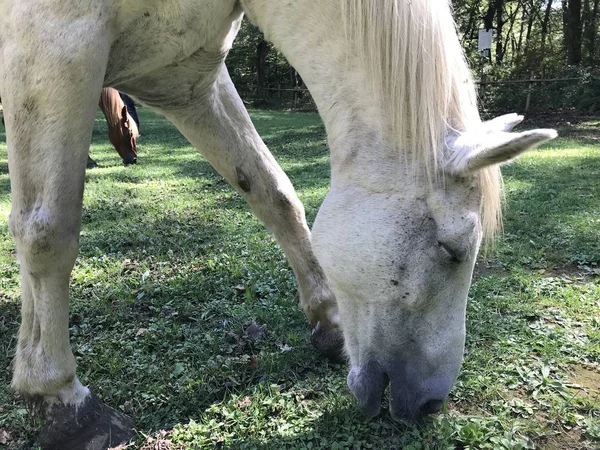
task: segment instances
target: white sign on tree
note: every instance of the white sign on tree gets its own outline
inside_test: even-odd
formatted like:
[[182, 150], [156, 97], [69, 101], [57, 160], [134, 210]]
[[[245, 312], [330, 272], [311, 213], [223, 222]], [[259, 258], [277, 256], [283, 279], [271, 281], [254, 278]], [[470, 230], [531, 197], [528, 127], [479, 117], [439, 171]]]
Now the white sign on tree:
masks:
[[489, 56], [492, 47], [493, 35], [493, 30], [480, 29], [478, 36], [478, 49], [481, 56]]

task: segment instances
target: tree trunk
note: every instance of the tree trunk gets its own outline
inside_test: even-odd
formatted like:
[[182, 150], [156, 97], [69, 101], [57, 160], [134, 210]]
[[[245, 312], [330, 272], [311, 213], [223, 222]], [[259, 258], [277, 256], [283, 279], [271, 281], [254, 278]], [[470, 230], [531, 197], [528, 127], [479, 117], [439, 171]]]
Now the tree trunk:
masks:
[[542, 39], [541, 43], [542, 51], [544, 51], [545, 47], [546, 39], [549, 32], [549, 25], [550, 15], [552, 8], [553, 0], [546, 0], [547, 3], [541, 29]]
[[511, 53], [514, 59], [516, 56], [516, 49], [517, 43], [514, 35], [514, 31], [515, 23], [520, 11], [522, 6], [523, 6], [521, 0], [519, 0], [513, 13], [509, 16], [508, 21], [509, 27], [504, 40], [503, 51], [505, 54], [510, 42], [512, 52]]
[[261, 103], [266, 103], [266, 77], [267, 67], [266, 62], [268, 51], [268, 45], [266, 41], [261, 38], [258, 42], [256, 47], [257, 67], [256, 74], [257, 72], [257, 100]]
[[504, 21], [504, 0], [496, 0], [496, 4], [495, 8], [497, 25], [496, 32], [496, 63], [500, 65], [503, 61], [504, 57], [503, 33]]
[[519, 35], [517, 45], [517, 50], [516, 48], [517, 55], [520, 55], [521, 53], [525, 23], [524, 17], [526, 16], [527, 12], [525, 6], [523, 8], [523, 17], [521, 18], [519, 31]]
[[600, 4], [600, 0], [585, 0], [583, 20], [584, 18], [583, 44], [586, 50], [587, 55], [588, 65], [594, 66], [596, 62], [595, 55], [596, 51], [595, 44], [598, 31], [598, 23], [597, 21]]
[[496, 6], [494, 1], [490, 1], [488, 8], [488, 10], [485, 15], [484, 17], [483, 15], [484, 28], [488, 31], [494, 28], [493, 25], [495, 14], [496, 16], [495, 10], [495, 6]]
[[469, 17], [466, 28], [463, 31], [463, 47], [464, 45], [464, 41], [468, 40], [473, 39], [477, 36], [477, 22], [476, 20], [478, 15], [479, 9], [479, 2], [474, 2], [469, 11]]
[[[567, 57], [567, 63], [570, 65], [579, 65], [582, 57], [582, 34], [581, 11], [581, 0], [568, 0], [566, 18], [566, 33]], [[563, 2], [564, 7], [565, 2]]]
[[535, 17], [535, 2], [531, 0], [530, 8], [531, 8], [527, 16], [527, 25], [525, 37], [524, 52], [523, 51], [525, 61], [527, 61], [527, 67], [530, 68], [534, 65], [538, 65], [532, 61], [532, 50], [531, 52], [532, 44], [532, 35], [533, 25]]

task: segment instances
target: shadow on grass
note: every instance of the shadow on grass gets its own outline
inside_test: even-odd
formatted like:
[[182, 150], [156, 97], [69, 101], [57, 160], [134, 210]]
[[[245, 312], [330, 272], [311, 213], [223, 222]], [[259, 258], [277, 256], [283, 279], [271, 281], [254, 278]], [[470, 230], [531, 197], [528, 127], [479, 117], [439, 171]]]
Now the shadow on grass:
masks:
[[[598, 239], [598, 221], [600, 190], [600, 150], [597, 155], [586, 157], [562, 157], [559, 161], [548, 159], [522, 160], [518, 163], [504, 168], [505, 179], [510, 188], [509, 195], [510, 202], [506, 215], [505, 231], [510, 243], [522, 246], [532, 245], [531, 251], [543, 252], [549, 260], [561, 264], [566, 264], [579, 261], [600, 263], [600, 243]], [[527, 253], [526, 249], [522, 248], [522, 252]], [[581, 254], [584, 248], [586, 255]]]
[[[142, 258], [152, 271], [147, 282], [141, 282], [147, 267], [143, 266], [113, 274], [103, 281], [89, 274], [90, 286], [75, 283], [71, 323], [72, 340], [83, 383], [88, 383], [112, 405], [134, 413], [144, 433], [207, 416], [202, 411], [215, 402], [228, 401], [233, 395], [252, 395], [258, 384], [288, 384], [314, 376], [343, 376], [342, 369], [331, 367], [310, 348], [307, 323], [296, 306], [296, 291], [284, 268], [273, 273], [284, 273], [283, 279], [251, 280], [256, 285], [266, 284], [264, 296], [243, 297], [230, 288], [243, 281], [242, 263], [258, 273], [266, 273], [265, 267], [228, 254], [226, 245], [244, 241], [245, 233], [233, 236], [223, 220], [183, 213], [170, 217], [166, 210], [156, 219], [141, 204], [105, 202], [91, 204], [84, 212], [85, 235], [82, 240], [82, 257], [111, 263]], [[515, 234], [513, 245], [525, 245], [541, 235], [556, 237], [543, 244], [544, 253], [554, 252], [559, 260], [566, 259], [598, 234], [585, 224], [565, 231], [564, 224], [597, 211], [599, 158], [567, 158], [560, 165], [547, 161], [520, 163], [504, 171], [513, 185], [507, 231]], [[322, 127], [312, 124], [305, 131], [288, 134], [281, 129], [280, 116], [261, 112], [254, 117], [279, 158], [296, 161], [287, 173], [299, 189], [328, 186], [329, 167], [322, 144]], [[484, 280], [478, 284], [478, 298], [469, 305], [468, 348], [483, 347], [529, 333], [528, 306], [487, 299], [486, 292], [498, 289], [497, 283], [486, 287]], [[187, 159], [193, 151], [172, 126], [144, 112], [141, 125], [149, 146], [170, 143], [165, 155], [153, 150], [147, 161], [170, 169], [172, 176], [197, 179], [199, 189], [224, 188], [224, 182], [203, 159]], [[0, 360], [3, 386], [10, 382], [10, 361], [18, 325], [18, 301], [0, 302]], [[357, 426], [361, 423], [352, 407], [339, 406], [316, 421], [314, 434], [331, 435], [337, 425]], [[116, 181], [125, 184], [135, 184], [155, 176], [132, 170], [88, 172], [88, 182]], [[270, 326], [265, 339], [249, 342], [243, 331], [251, 319]], [[219, 209], [249, 210], [241, 198], [235, 197], [219, 202]], [[283, 353], [278, 346], [293, 333], [297, 334], [296, 352]], [[292, 444], [283, 437], [264, 444], [259, 440], [246, 442], [267, 449]], [[171, 273], [168, 266], [192, 253], [199, 260], [185, 267], [176, 265]], [[281, 119], [290, 130], [298, 126], [296, 114]], [[388, 448], [394, 448], [393, 437], [406, 432], [401, 429], [391, 435]], [[302, 146], [303, 139], [318, 140], [318, 144]], [[308, 442], [314, 440], [309, 434], [293, 438]], [[94, 130], [94, 139], [104, 139], [104, 132]], [[276, 261], [272, 253], [259, 257]], [[159, 200], [147, 204], [160, 209]], [[262, 358], [254, 368], [252, 357]], [[465, 361], [468, 366], [474, 356], [470, 353]], [[592, 259], [600, 253], [592, 247]], [[512, 288], [507, 280], [506, 292]], [[377, 423], [389, 423], [387, 418]]]

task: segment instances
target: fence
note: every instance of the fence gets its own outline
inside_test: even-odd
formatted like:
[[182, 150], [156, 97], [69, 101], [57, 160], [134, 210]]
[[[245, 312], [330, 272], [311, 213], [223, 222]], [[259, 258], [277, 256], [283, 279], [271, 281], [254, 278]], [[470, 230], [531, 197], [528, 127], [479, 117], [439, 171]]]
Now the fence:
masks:
[[531, 114], [565, 114], [584, 115], [600, 113], [600, 80], [593, 78], [570, 77], [553, 79], [545, 78], [535, 78], [532, 73], [528, 79], [512, 80], [488, 80], [484, 77], [477, 82], [480, 108], [483, 113], [499, 113], [516, 111]]
[[[305, 111], [316, 111], [317, 107], [308, 89], [299, 87], [295, 88], [277, 88], [270, 87], [259, 89], [254, 95], [254, 99], [249, 102], [253, 105], [262, 108], [287, 109]], [[242, 92], [242, 98], [252, 98], [247, 96], [245, 97]]]
[[[555, 114], [562, 113], [586, 115], [591, 114], [600, 114], [600, 79], [575, 77], [557, 78], [535, 78], [532, 73], [528, 79], [496, 80], [490, 80], [485, 77], [475, 82], [477, 86], [480, 110], [485, 114], [495, 114], [509, 112], [519, 112], [531, 114]], [[304, 88], [265, 88], [257, 92], [241, 94], [252, 106], [277, 109], [288, 109], [312, 111], [316, 110], [316, 106], [308, 90]]]

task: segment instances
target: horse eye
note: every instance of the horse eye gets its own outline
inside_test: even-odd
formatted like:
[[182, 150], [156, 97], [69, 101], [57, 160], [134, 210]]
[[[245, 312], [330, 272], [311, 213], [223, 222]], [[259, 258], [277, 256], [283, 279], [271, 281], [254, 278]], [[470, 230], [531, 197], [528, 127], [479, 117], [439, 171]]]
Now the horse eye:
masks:
[[467, 256], [468, 252], [461, 249], [455, 247], [449, 244], [439, 241], [438, 240], [438, 245], [441, 251], [445, 253], [452, 263], [459, 263], [465, 260]]

